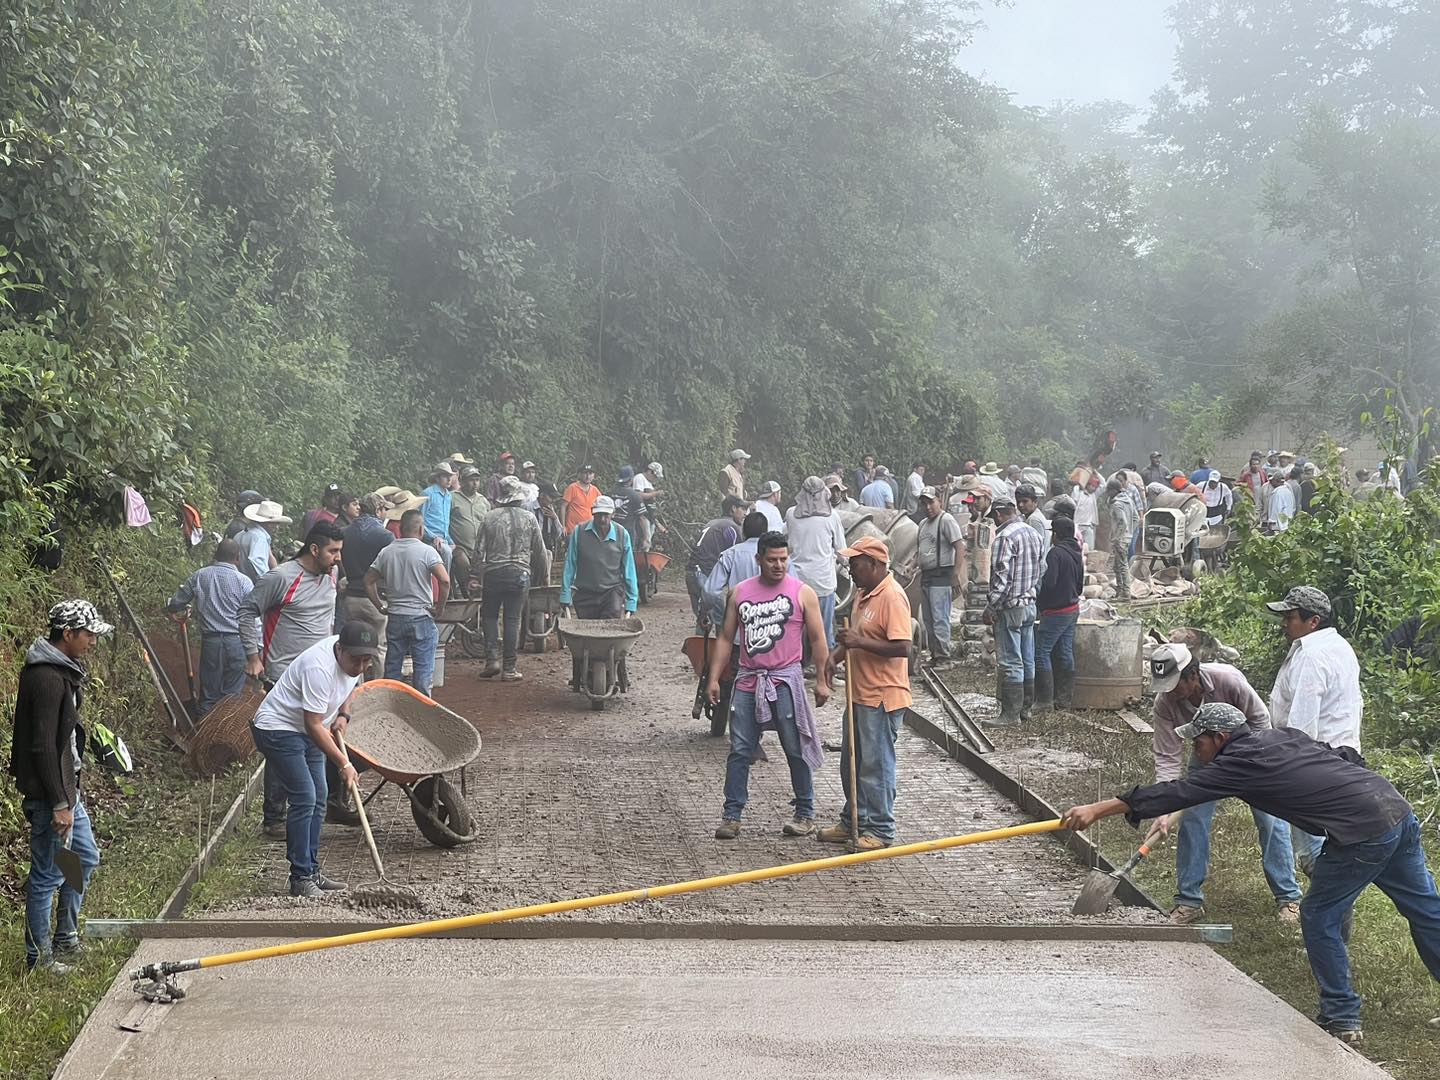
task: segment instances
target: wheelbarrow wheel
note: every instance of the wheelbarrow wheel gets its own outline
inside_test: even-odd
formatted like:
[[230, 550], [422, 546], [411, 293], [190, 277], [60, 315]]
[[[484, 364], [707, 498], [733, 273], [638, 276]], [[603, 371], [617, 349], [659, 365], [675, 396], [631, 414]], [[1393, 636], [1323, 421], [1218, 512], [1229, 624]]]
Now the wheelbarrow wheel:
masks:
[[476, 629], [472, 629], [461, 623], [456, 629], [456, 637], [465, 656], [472, 659], [485, 659], [484, 636]]
[[428, 777], [416, 784], [411, 802], [412, 815], [420, 832], [431, 844], [444, 848], [453, 848], [473, 838], [473, 826], [468, 807], [459, 793], [444, 777], [439, 775]]

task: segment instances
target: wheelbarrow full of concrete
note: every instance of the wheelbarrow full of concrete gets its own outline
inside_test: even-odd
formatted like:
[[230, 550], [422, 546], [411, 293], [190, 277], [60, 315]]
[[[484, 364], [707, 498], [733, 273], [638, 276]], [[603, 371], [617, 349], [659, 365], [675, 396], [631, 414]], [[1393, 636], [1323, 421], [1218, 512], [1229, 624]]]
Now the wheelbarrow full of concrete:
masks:
[[561, 641], [573, 653], [572, 688], [585, 694], [594, 710], [600, 710], [613, 696], [629, 690], [625, 659], [630, 647], [644, 631], [644, 622], [634, 615], [616, 619], [598, 619], [560, 618], [558, 628]]
[[[482, 748], [479, 733], [468, 721], [402, 682], [380, 679], [364, 683], [355, 694], [346, 740], [349, 753], [359, 764], [378, 774], [383, 780], [364, 800], [367, 806], [387, 783], [396, 785], [408, 796], [416, 826], [433, 845], [448, 848], [476, 839], [465, 797], [465, 769]], [[459, 792], [443, 774], [460, 772]]]

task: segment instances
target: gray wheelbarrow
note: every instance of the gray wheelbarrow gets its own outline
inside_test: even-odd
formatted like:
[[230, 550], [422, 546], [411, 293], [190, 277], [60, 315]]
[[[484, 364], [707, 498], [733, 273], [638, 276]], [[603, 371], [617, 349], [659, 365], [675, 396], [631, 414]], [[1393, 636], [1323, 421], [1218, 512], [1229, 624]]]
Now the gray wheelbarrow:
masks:
[[561, 642], [572, 652], [574, 681], [571, 688], [586, 694], [593, 710], [600, 710], [610, 698], [629, 689], [625, 660], [629, 648], [644, 631], [643, 621], [637, 615], [622, 618], [595, 620], [561, 617], [557, 625]]
[[[408, 796], [416, 825], [427, 840], [436, 846], [450, 848], [477, 839], [465, 797], [465, 767], [478, 756], [482, 743], [478, 732], [467, 720], [403, 683], [379, 678], [363, 684], [355, 694], [346, 741], [350, 756], [379, 775], [383, 781], [363, 800], [367, 806], [387, 783], [396, 785]], [[459, 770], [462, 779], [459, 793], [443, 774]]]
[[554, 632], [561, 609], [559, 598], [560, 586], [533, 586], [528, 590], [524, 614], [524, 634], [527, 651], [542, 654], [545, 650], [547, 641]]

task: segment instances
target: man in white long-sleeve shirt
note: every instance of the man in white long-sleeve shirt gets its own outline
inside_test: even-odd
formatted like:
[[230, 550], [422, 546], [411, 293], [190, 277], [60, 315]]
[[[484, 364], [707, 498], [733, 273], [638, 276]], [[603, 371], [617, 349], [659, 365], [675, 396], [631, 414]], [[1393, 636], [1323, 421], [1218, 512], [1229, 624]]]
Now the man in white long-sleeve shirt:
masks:
[[[1332, 747], [1348, 746], [1359, 752], [1363, 701], [1360, 690], [1358, 661], [1354, 650], [1331, 625], [1332, 606], [1327, 594], [1311, 586], [1296, 586], [1282, 600], [1266, 605], [1282, 617], [1284, 634], [1292, 646], [1277, 675], [1270, 702], [1271, 719], [1276, 728], [1293, 727]], [[1292, 828], [1292, 844], [1297, 865], [1308, 874], [1323, 845], [1323, 839]]]
[[1296, 511], [1296, 504], [1294, 495], [1287, 483], [1282, 472], [1277, 470], [1270, 477], [1263, 517], [1262, 528], [1267, 532], [1274, 533], [1286, 531]]

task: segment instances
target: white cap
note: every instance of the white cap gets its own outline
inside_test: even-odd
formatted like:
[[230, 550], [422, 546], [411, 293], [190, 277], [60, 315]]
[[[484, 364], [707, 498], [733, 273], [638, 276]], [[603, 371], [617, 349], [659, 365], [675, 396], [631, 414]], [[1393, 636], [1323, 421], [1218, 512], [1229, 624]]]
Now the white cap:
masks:
[[592, 514], [613, 514], [615, 510], [615, 504], [613, 499], [608, 496], [602, 495], [597, 497], [592, 507]]
[[652, 461], [646, 466], [647, 470], [653, 473], [658, 478], [663, 478], [663, 468], [662, 464], [656, 461]]
[[752, 457], [742, 449], [737, 449], [731, 450], [729, 457], [732, 462], [743, 460], [748, 460]]
[[1177, 643], [1162, 644], [1153, 650], [1150, 661], [1152, 691], [1157, 695], [1172, 692], [1179, 683], [1182, 672], [1192, 663], [1192, 654], [1185, 645]]
[[760, 487], [760, 495], [763, 496], [779, 494], [782, 489], [778, 482], [771, 480], [763, 483]]

